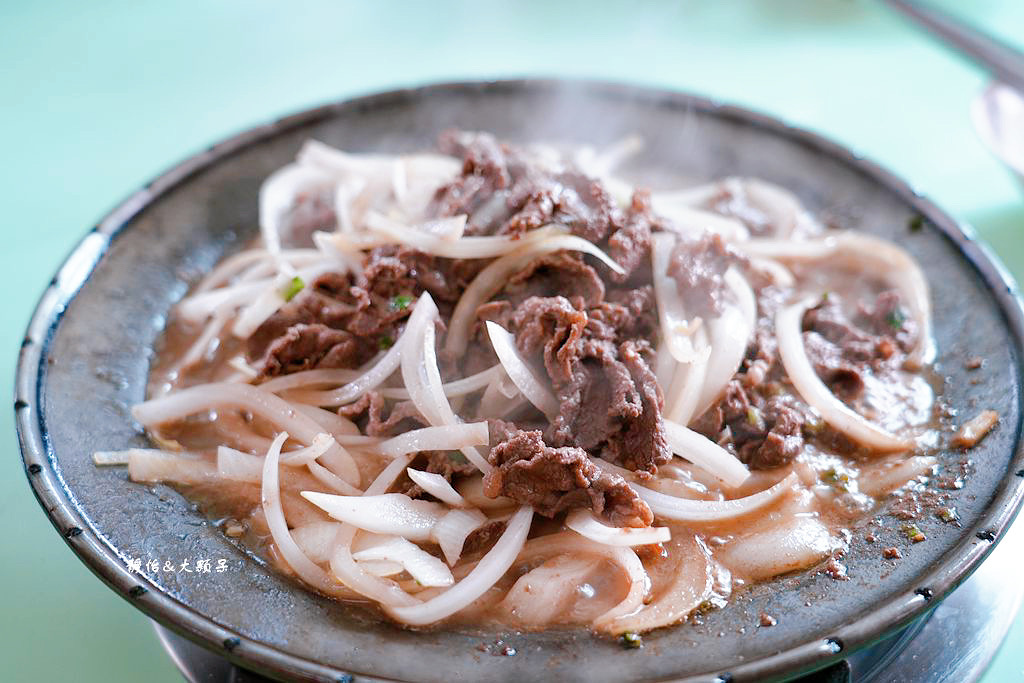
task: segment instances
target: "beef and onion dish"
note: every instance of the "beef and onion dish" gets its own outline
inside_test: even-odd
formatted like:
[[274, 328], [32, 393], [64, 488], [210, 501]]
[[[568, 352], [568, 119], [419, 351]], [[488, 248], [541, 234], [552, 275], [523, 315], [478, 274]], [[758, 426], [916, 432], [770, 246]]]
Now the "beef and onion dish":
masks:
[[826, 228], [786, 189], [757, 179], [733, 177], [686, 188], [647, 190], [615, 173], [637, 142], [631, 139], [603, 150], [506, 144], [485, 133], [446, 132], [437, 153], [396, 156], [346, 153], [313, 140], [263, 184], [259, 196], [260, 241], [218, 263], [175, 307], [152, 368], [148, 400], [133, 409], [157, 447], [95, 454], [98, 464], [127, 464], [133, 481], [172, 483], [256, 555], [322, 595], [374, 607], [396, 623], [416, 627], [439, 624], [526, 629], [582, 627], [617, 636], [676, 624], [695, 611], [722, 606], [745, 585], [831, 561], [850, 543], [849, 527], [875, 513], [885, 496], [931, 470], [940, 441], [930, 363], [933, 357], [928, 286], [915, 260], [895, 244], [866, 234]]

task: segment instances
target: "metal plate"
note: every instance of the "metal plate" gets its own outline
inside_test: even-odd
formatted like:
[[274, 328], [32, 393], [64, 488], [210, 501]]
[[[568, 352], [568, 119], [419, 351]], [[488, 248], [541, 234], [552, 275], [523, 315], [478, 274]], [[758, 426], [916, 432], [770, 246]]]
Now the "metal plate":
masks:
[[[1024, 457], [1020, 451], [1022, 314], [1014, 289], [995, 262], [945, 214], [889, 173], [827, 141], [760, 115], [687, 95], [608, 84], [554, 81], [514, 81], [442, 85], [385, 93], [312, 110], [239, 135], [183, 163], [132, 196], [83, 239], [42, 298], [22, 348], [17, 381], [17, 423], [29, 479], [42, 505], [75, 552], [109, 585], [162, 624], [255, 670], [283, 677], [336, 681], [351, 672], [363, 679], [607, 680], [729, 677], [740, 680], [789, 676], [827, 665], [905, 624], [957, 586], [992, 548], [1019, 506], [1024, 488]], [[843, 226], [881, 235], [903, 245], [922, 263], [932, 287], [940, 373], [947, 378], [945, 398], [967, 416], [987, 407], [1001, 413], [1001, 425], [970, 454], [974, 470], [954, 497], [963, 528], [922, 520], [927, 542], [904, 547], [904, 559], [896, 564], [881, 561], [881, 545], [899, 545], [898, 531], [884, 531], [881, 544], [855, 539], [847, 560], [851, 580], [840, 583], [814, 571], [758, 585], [698, 626], [686, 625], [649, 634], [642, 650], [624, 652], [614, 643], [579, 631], [505, 636], [518, 655], [493, 657], [477, 649], [497, 634], [407, 631], [372, 621], [274, 574], [228, 541], [171, 488], [133, 485], [123, 471], [93, 467], [91, 452], [146, 444], [128, 409], [142, 398], [151, 351], [171, 306], [198, 274], [255, 234], [258, 184], [269, 172], [290, 160], [303, 140], [311, 137], [350, 150], [406, 151], [430, 148], [439, 130], [452, 127], [489, 130], [511, 140], [604, 143], [639, 132], [649, 143], [633, 170], [652, 181], [681, 175], [696, 181], [731, 174], [757, 175], [794, 190], [813, 212], [840, 217]], [[129, 559], [144, 560], [225, 559], [226, 571], [201, 575], [129, 569]], [[940, 453], [943, 468], [958, 469], [963, 453]], [[968, 373], [963, 361], [971, 355], [987, 359], [984, 368]], [[756, 628], [761, 611], [777, 616], [777, 627]], [[912, 216], [926, 217], [921, 230], [907, 229]]]

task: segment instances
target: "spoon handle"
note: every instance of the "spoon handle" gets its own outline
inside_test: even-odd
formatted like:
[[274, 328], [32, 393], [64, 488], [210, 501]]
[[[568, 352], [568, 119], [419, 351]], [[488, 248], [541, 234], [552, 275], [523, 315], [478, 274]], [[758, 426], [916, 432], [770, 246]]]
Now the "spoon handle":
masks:
[[996, 78], [1024, 94], [1024, 53], [1012, 47], [992, 36], [954, 19], [945, 13], [923, 4], [909, 0], [884, 0], [885, 3], [947, 43], [979, 65], [991, 72]]

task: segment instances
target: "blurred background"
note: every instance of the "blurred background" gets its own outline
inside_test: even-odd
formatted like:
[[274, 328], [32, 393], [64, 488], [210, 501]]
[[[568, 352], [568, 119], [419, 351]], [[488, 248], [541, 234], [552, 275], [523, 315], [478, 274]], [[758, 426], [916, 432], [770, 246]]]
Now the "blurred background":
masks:
[[[163, 3], [94, 0], [90, 2], [7, 0], [0, 5], [0, 196], [6, 247], [0, 253], [0, 284], [11, 296], [0, 314], [0, 375], [10, 390], [20, 340], [38, 297], [67, 253], [106, 211], [164, 169], [227, 135], [297, 110], [358, 94], [426, 82], [535, 75], [598, 78], [688, 91], [759, 110], [824, 134], [893, 170], [981, 235], [1019, 280], [1024, 274], [1024, 190], [985, 148], [971, 126], [970, 105], [988, 79], [874, 0], [593, 1], [458, 2], [341, 2], [238, 0]], [[25, 481], [10, 410], [0, 413], [0, 436], [6, 453], [0, 463], [0, 580], [5, 630], [0, 646], [3, 680], [145, 681], [154, 683], [182, 680], [159, 646], [147, 620], [88, 573], [50, 526]], [[1024, 2], [1017, 0], [932, 3], [1024, 49]], [[984, 683], [1024, 679], [1024, 618], [1019, 617]]]

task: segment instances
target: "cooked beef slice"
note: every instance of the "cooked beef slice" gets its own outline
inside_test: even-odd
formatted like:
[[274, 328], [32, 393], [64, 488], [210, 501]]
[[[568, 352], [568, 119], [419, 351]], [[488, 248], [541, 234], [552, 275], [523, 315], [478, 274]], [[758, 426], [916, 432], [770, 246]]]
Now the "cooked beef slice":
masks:
[[687, 311], [692, 315], [704, 317], [713, 316], [721, 312], [726, 288], [724, 276], [730, 266], [742, 262], [742, 258], [731, 248], [726, 245], [719, 234], [707, 234], [697, 239], [678, 239], [670, 257], [668, 271], [668, 275], [674, 278]]
[[574, 170], [532, 162], [528, 153], [520, 148], [498, 142], [489, 134], [467, 134], [450, 132], [441, 136], [440, 145], [442, 151], [462, 159], [463, 165], [460, 175], [437, 191], [427, 211], [438, 217], [464, 214], [468, 216], [466, 235], [499, 234], [518, 235], [549, 223], [566, 225], [572, 233], [597, 243], [619, 227], [623, 219], [613, 200], [601, 183]]
[[355, 402], [338, 408], [338, 414], [356, 422], [360, 427], [362, 432], [371, 436], [392, 436], [413, 429], [423, 427], [429, 424], [411, 401], [398, 401], [388, 410], [388, 402], [378, 393], [370, 390]]
[[495, 468], [484, 477], [484, 493], [490, 497], [506, 496], [520, 503], [531, 505], [540, 514], [551, 517], [571, 508], [586, 507], [616, 526], [641, 527], [650, 525], [654, 517], [648, 507], [622, 477], [602, 470], [593, 463], [583, 449], [576, 447], [553, 448], [545, 444], [540, 431], [519, 431], [492, 449], [488, 459]]
[[624, 269], [624, 274], [611, 273], [609, 277], [615, 282], [624, 282], [643, 264], [649, 262], [652, 229], [662, 227], [662, 222], [651, 212], [650, 195], [647, 191], [635, 191], [632, 197], [631, 204], [627, 211], [621, 227], [608, 238], [608, 254]]

